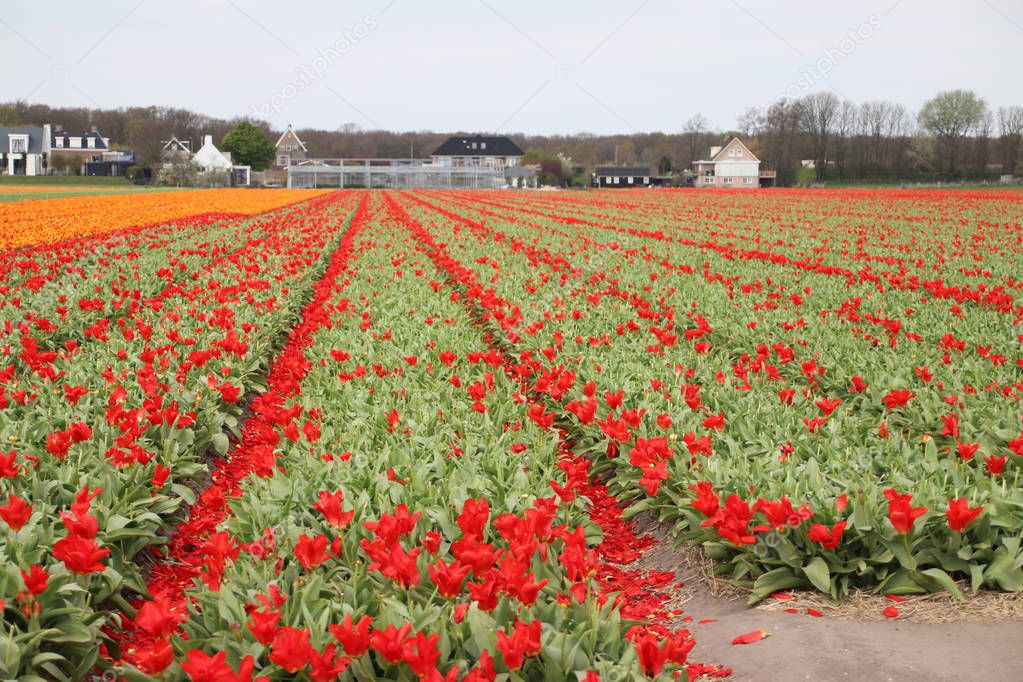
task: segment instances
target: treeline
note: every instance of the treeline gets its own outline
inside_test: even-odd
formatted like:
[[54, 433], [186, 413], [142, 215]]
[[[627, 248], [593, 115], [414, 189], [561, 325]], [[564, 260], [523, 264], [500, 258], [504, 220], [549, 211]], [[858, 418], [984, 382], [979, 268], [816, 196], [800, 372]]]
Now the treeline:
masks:
[[[762, 160], [764, 168], [778, 171], [778, 184], [831, 181], [866, 182], [993, 180], [1002, 174], [1014, 175], [1022, 172], [1023, 106], [1007, 106], [992, 111], [983, 99], [970, 91], [954, 90], [937, 94], [917, 112], [891, 101], [848, 102], [827, 91], [795, 99], [780, 99], [764, 109], [747, 109], [733, 130], [713, 130], [703, 115], [694, 115], [674, 133], [539, 135], [509, 134], [519, 145], [543, 159], [560, 158], [561, 173], [554, 176], [559, 181], [577, 180], [598, 165], [642, 165], [666, 173], [681, 174], [693, 161], [707, 157], [710, 147], [721, 143], [729, 135], [739, 135]], [[40, 125], [47, 122], [72, 130], [87, 130], [94, 125], [118, 148], [131, 149], [148, 164], [159, 158], [161, 144], [172, 136], [192, 141], [196, 149], [203, 134], [212, 134], [218, 143], [239, 120], [210, 117], [183, 109], [160, 107], [134, 107], [115, 109], [64, 108], [19, 102], [0, 105], [0, 125]], [[348, 122], [334, 130], [297, 128], [312, 157], [427, 157], [449, 134], [467, 134], [481, 131], [432, 132], [367, 130]], [[252, 121], [275, 141], [278, 134], [267, 122]]]

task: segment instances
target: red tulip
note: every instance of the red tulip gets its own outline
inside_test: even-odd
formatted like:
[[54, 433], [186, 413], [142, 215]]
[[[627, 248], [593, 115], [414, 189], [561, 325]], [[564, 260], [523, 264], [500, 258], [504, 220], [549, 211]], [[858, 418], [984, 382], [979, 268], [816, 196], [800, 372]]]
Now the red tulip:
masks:
[[255, 664], [252, 656], [246, 656], [241, 662], [238, 673], [234, 672], [226, 662], [226, 652], [220, 650], [213, 657], [200, 650], [192, 650], [187, 652], [185, 660], [180, 663], [181, 669], [191, 677], [192, 682], [251, 682]]
[[461, 593], [462, 585], [465, 578], [471, 570], [471, 566], [463, 564], [456, 559], [450, 566], [442, 559], [437, 559], [436, 563], [429, 566], [428, 571], [432, 581], [442, 596], [449, 599], [454, 599]]
[[1007, 462], [1007, 455], [991, 455], [984, 457], [984, 462], [989, 473], [993, 475], [1001, 475]]
[[342, 502], [344, 499], [344, 494], [340, 490], [333, 493], [321, 490], [318, 494], [318, 500], [312, 507], [321, 512], [328, 523], [333, 526], [340, 529], [345, 528], [351, 521], [354, 516], [354, 510], [346, 512], [342, 510]]
[[907, 389], [899, 389], [890, 392], [882, 398], [889, 410], [904, 406], [908, 403], [908, 401], [916, 396], [916, 394]]
[[102, 572], [105, 567], [100, 561], [110, 553], [110, 549], [102, 549], [97, 546], [94, 539], [75, 535], [70, 535], [54, 543], [53, 556], [64, 563], [71, 572], [83, 575], [96, 572]]
[[270, 661], [278, 665], [289, 673], [294, 673], [305, 667], [314, 651], [309, 640], [310, 633], [308, 629], [301, 629], [289, 626], [285, 626], [278, 629], [272, 641], [269, 657]]
[[894, 489], [888, 488], [884, 493], [889, 502], [889, 508], [888, 513], [890, 521], [898, 533], [903, 534], [910, 533], [917, 519], [929, 510], [925, 507], [911, 507], [912, 494], [898, 494]]
[[949, 436], [955, 439], [959, 439], [959, 418], [957, 413], [952, 413], [948, 415], [942, 415], [941, 419], [943, 423], [943, 427], [941, 435], [945, 436]]
[[382, 630], [376, 630], [371, 634], [370, 643], [373, 649], [389, 663], [396, 664], [400, 662], [404, 655], [404, 643], [412, 627], [408, 623], [397, 629], [393, 624]]
[[137, 612], [134, 622], [135, 626], [155, 638], [164, 638], [173, 634], [183, 616], [173, 613], [173, 604], [165, 596], [152, 601], [147, 601]]
[[718, 512], [720, 503], [718, 494], [713, 489], [712, 483], [707, 481], [703, 481], [694, 486], [688, 488], [697, 492], [697, 497], [689, 503], [708, 518], [715, 516]]
[[537, 620], [527, 624], [519, 620], [516, 620], [512, 634], [508, 635], [503, 631], [497, 631], [497, 648], [502, 653], [505, 663], [509, 670], [518, 670], [522, 667], [525, 658], [539, 654], [541, 647], [541, 621]]
[[297, 543], [294, 549], [294, 554], [305, 570], [309, 570], [328, 560], [329, 556], [326, 551], [329, 541], [325, 535], [319, 535], [314, 538], [301, 533]]
[[949, 498], [946, 513], [948, 525], [954, 531], [961, 532], [975, 519], [982, 513], [983, 507], [981, 506], [971, 509], [966, 498], [961, 498], [955, 499]]
[[12, 494], [8, 494], [8, 504], [0, 507], [0, 516], [14, 531], [18, 530], [30, 519], [34, 505], [28, 504], [22, 499]]
[[268, 611], [255, 610], [250, 613], [250, 621], [245, 625], [249, 630], [257, 641], [264, 645], [268, 645], [273, 641], [281, 615], [280, 611]]
[[340, 625], [330, 624], [328, 628], [333, 636], [338, 640], [347, 655], [353, 658], [357, 658], [363, 655], [368, 649], [370, 645], [370, 626], [373, 619], [369, 616], [363, 616], [357, 624], [353, 626], [351, 613], [348, 613]]
[[647, 677], [654, 678], [660, 675], [668, 659], [668, 647], [662, 645], [657, 635], [652, 632], [646, 632], [635, 640], [634, 644], [642, 671]]
[[838, 522], [829, 530], [825, 525], [818, 523], [813, 524], [808, 531], [808, 538], [812, 541], [820, 543], [826, 549], [833, 550], [840, 544], [844, 531], [847, 526], [847, 522], [843, 520]]
[[309, 675], [313, 682], [334, 682], [340, 674], [346, 671], [351, 661], [348, 657], [339, 655], [334, 644], [328, 644], [322, 653], [311, 650], [309, 662], [310, 666]]
[[29, 572], [26, 573], [22, 568], [20, 572], [26, 588], [30, 594], [35, 595], [40, 594], [46, 590], [47, 585], [50, 574], [37, 564], [31, 564]]
[[18, 476], [19, 470], [19, 466], [14, 463], [18, 455], [14, 450], [9, 453], [0, 452], [0, 479], [5, 478], [14, 478]]
[[409, 637], [403, 644], [403, 660], [420, 679], [435, 679], [439, 676], [437, 672], [437, 666], [441, 653], [437, 646], [441, 634], [434, 633], [428, 636], [421, 632], [417, 632], [413, 637]]
[[158, 639], [136, 650], [131, 657], [131, 662], [144, 673], [151, 675], [159, 675], [174, 662], [175, 653], [169, 641], [164, 639]]

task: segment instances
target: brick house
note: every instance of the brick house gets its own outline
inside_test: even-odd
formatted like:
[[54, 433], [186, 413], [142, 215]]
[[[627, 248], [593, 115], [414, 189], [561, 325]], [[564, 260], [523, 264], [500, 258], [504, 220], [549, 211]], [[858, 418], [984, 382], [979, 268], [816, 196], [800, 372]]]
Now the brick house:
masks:
[[711, 147], [709, 159], [693, 161], [693, 180], [696, 187], [733, 188], [754, 188], [771, 185], [776, 175], [775, 171], [760, 171], [761, 162], [738, 137], [732, 137], [722, 146]]
[[109, 139], [101, 136], [94, 125], [89, 132], [73, 133], [64, 130], [59, 126], [54, 126], [50, 148], [51, 153], [71, 154], [80, 157], [83, 162], [103, 152], [110, 151], [109, 144]]
[[279, 169], [293, 165], [306, 159], [307, 149], [306, 145], [300, 139], [290, 123], [287, 128], [276, 143], [276, 158], [274, 166]]

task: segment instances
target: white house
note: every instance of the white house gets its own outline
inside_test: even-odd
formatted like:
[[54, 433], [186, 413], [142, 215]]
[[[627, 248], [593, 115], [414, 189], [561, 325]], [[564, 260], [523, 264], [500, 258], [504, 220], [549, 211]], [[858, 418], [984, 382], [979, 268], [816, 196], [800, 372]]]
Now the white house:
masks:
[[761, 171], [759, 159], [736, 137], [732, 137], [721, 147], [715, 146], [710, 148], [710, 158], [693, 162], [694, 183], [696, 187], [735, 188], [754, 188], [773, 183], [776, 174], [775, 171]]
[[213, 144], [213, 135], [203, 135], [203, 144], [198, 151], [197, 150], [191, 159], [204, 171], [224, 170], [230, 170], [232, 165], [230, 152], [222, 152]]
[[251, 172], [251, 166], [232, 164], [231, 153], [219, 150], [214, 144], [212, 135], [204, 135], [202, 147], [192, 157], [193, 162], [205, 171], [228, 171], [231, 176], [231, 184], [235, 186], [241, 185], [246, 186], [250, 184]]

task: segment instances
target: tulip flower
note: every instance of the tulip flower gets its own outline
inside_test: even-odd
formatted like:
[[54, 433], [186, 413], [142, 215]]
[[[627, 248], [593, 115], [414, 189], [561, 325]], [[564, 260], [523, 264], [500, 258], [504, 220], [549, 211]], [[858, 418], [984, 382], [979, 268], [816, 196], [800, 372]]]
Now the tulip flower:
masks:
[[899, 494], [890, 488], [885, 490], [884, 494], [889, 503], [888, 515], [890, 521], [897, 532], [905, 535], [911, 532], [917, 518], [927, 513], [928, 509], [924, 507], [911, 507], [912, 494]]
[[965, 498], [948, 498], [948, 507], [946, 511], [948, 526], [954, 531], [961, 532], [974, 520], [982, 513], [984, 507], [969, 508], [969, 501]]

